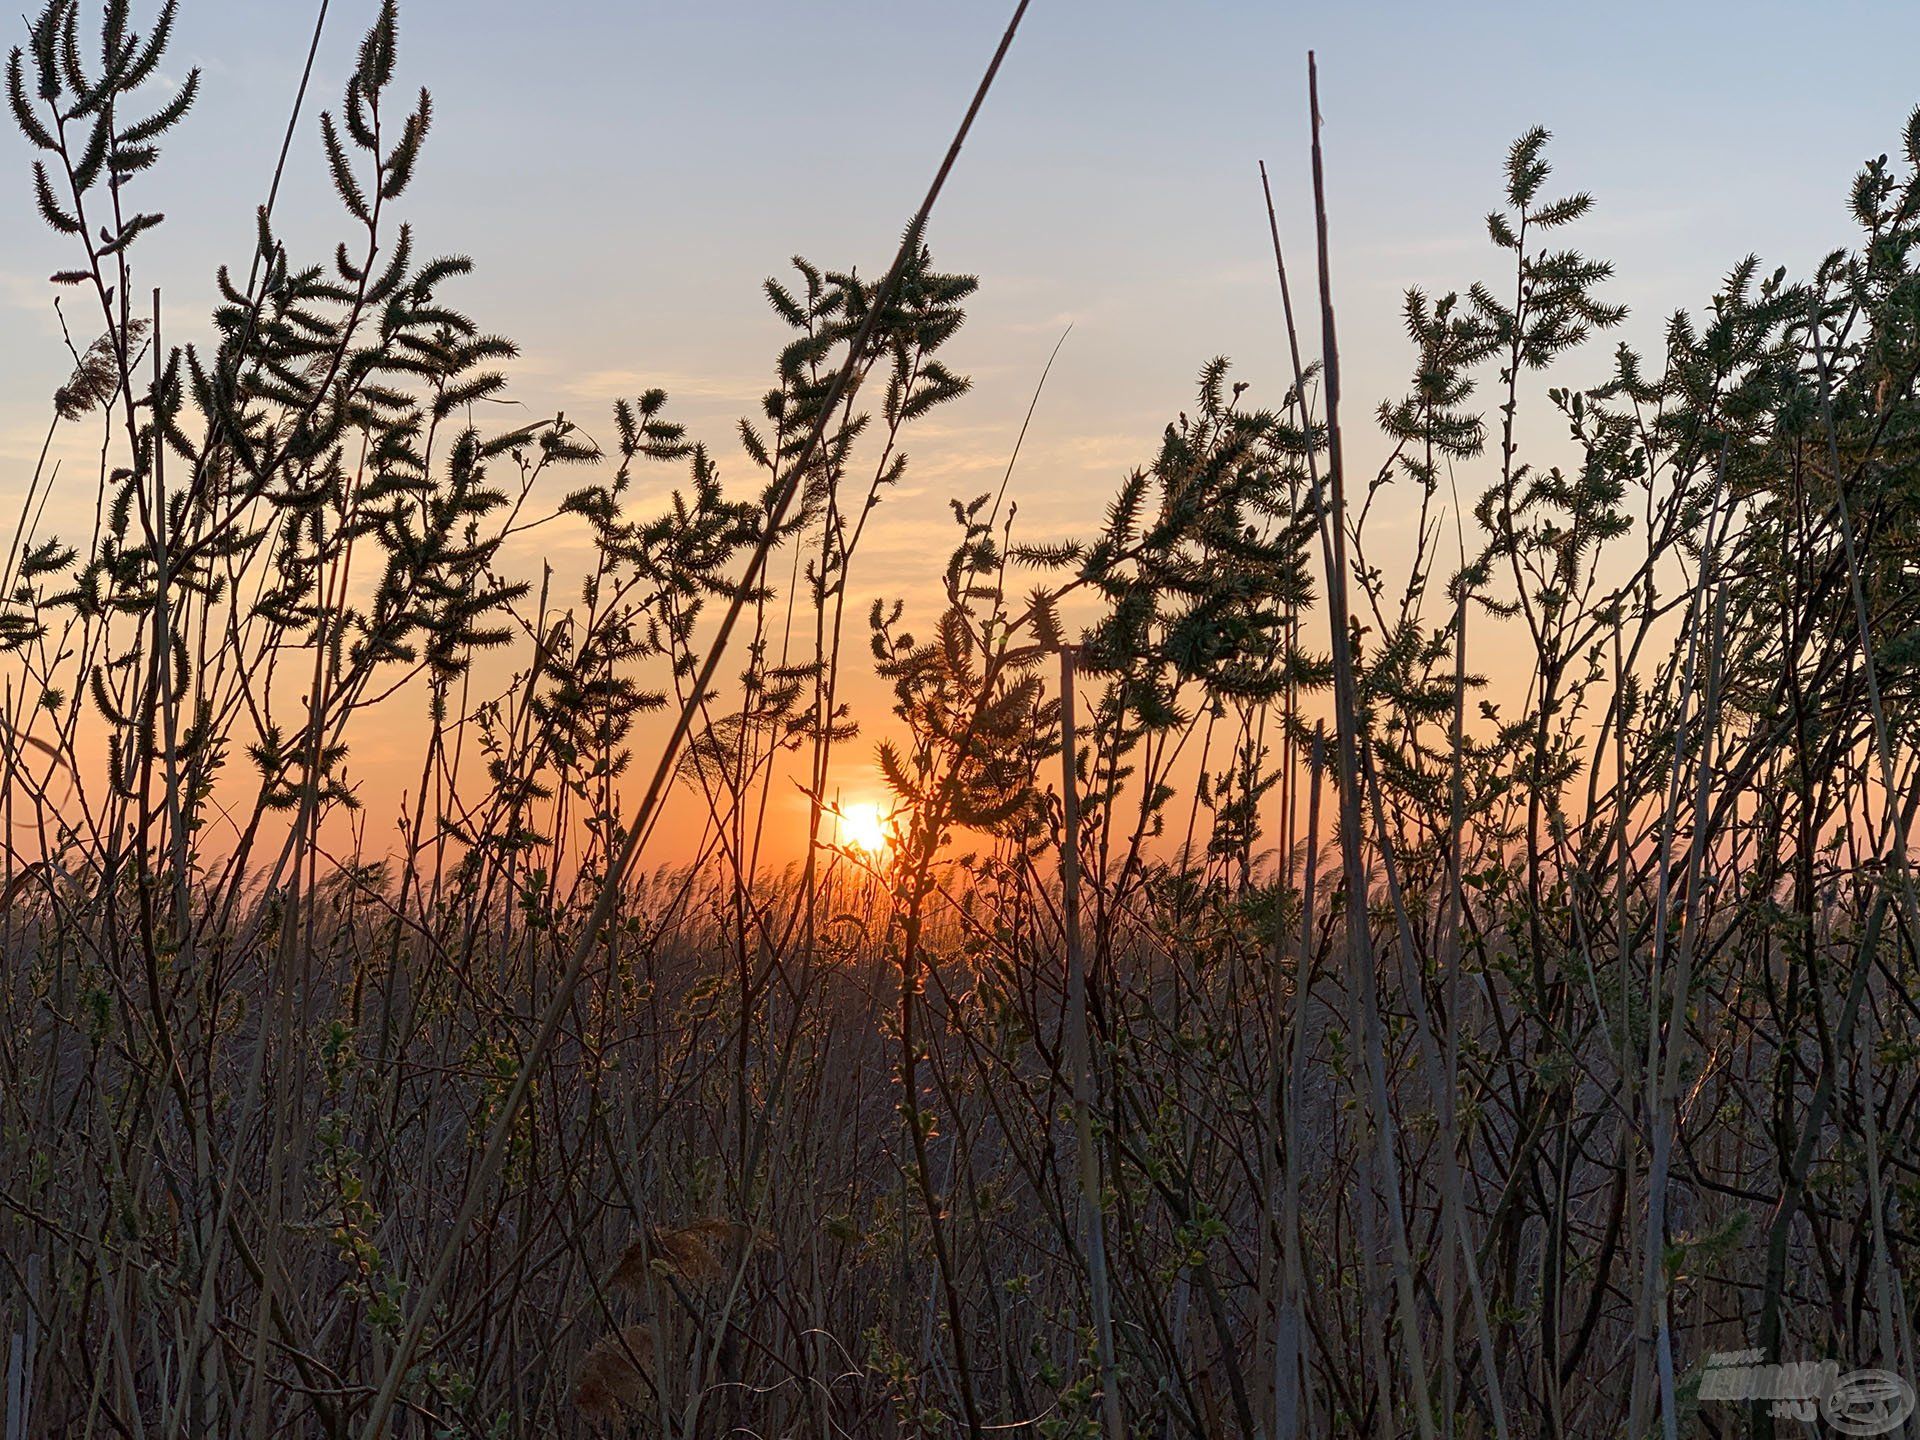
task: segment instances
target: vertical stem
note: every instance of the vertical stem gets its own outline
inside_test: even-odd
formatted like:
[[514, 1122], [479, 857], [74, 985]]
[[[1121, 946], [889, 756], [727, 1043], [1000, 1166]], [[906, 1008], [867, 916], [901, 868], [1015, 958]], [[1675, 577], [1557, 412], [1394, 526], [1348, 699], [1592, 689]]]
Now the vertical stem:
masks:
[[[1454, 701], [1450, 737], [1449, 803], [1445, 909], [1441, 940], [1445, 977], [1443, 1004], [1444, 1050], [1439, 1104], [1442, 1138], [1456, 1167], [1459, 1161], [1456, 1109], [1459, 1073], [1459, 1002], [1462, 960], [1460, 933], [1464, 910], [1463, 881], [1464, 785], [1463, 781], [1464, 713], [1468, 589], [1463, 580], [1456, 598], [1454, 657]], [[1458, 1271], [1461, 1263], [1473, 1263], [1458, 1184], [1447, 1186], [1445, 1228], [1458, 1254], [1449, 1254], [1442, 1272], [1443, 1431], [1447, 1440], [1453, 1440], [1457, 1402], [1456, 1348]], [[1489, 1353], [1486, 1360], [1494, 1406], [1500, 1404], [1496, 1358]], [[1477, 1317], [1484, 1314], [1484, 1302], [1477, 1296]]]
[[1061, 861], [1066, 962], [1066, 1036], [1078, 1157], [1078, 1176], [1089, 1280], [1101, 1376], [1103, 1419], [1109, 1440], [1124, 1440], [1126, 1432], [1119, 1390], [1106, 1255], [1099, 1158], [1092, 1127], [1093, 1092], [1088, 1021], [1087, 981], [1081, 937], [1079, 895], [1079, 802], [1076, 771], [1075, 650], [1071, 645], [1061, 647], [1061, 712], [1064, 830]]
[[1349, 955], [1362, 1027], [1380, 1184], [1384, 1198], [1392, 1272], [1397, 1292], [1400, 1331], [1408, 1373], [1408, 1388], [1421, 1440], [1434, 1440], [1435, 1433], [1422, 1346], [1384, 1058], [1385, 1043], [1379, 1008], [1372, 942], [1368, 927], [1368, 879], [1362, 847], [1364, 832], [1357, 684], [1348, 628], [1345, 492], [1339, 421], [1339, 367], [1331, 282], [1316, 62], [1311, 51], [1308, 58], [1317, 249], [1319, 268], [1328, 447], [1329, 497], [1321, 523], [1332, 639], [1342, 846], [1347, 887]]
[[[1681, 800], [1681, 776], [1694, 692], [1703, 658], [1710, 668], [1708, 699], [1700, 719], [1700, 752], [1693, 835], [1686, 872], [1688, 920], [1692, 917], [1700, 851], [1706, 840], [1705, 798], [1710, 776], [1714, 697], [1718, 679], [1718, 657], [1710, 647], [1703, 657], [1698, 629], [1714, 579], [1718, 504], [1707, 527], [1707, 548], [1690, 609], [1692, 623], [1674, 733], [1672, 767], [1660, 841], [1649, 990], [1647, 1085], [1652, 1131], [1648, 1211], [1639, 1304], [1650, 1318], [1664, 1440], [1677, 1440], [1676, 1385], [1665, 1263], [1666, 1205], [1679, 1085], [1679, 1052], [1683, 1042], [1687, 992], [1690, 987], [1694, 927], [1683, 925], [1681, 955], [1669, 1004], [1668, 1047], [1664, 1053], [1658, 1010], [1667, 946], [1672, 879], [1671, 848]], [[1717, 604], [1711, 622], [1717, 632], [1721, 611]], [[1723, 448], [1721, 470], [1723, 479], [1726, 457]]]
[[[1615, 897], [1620, 995], [1620, 1070], [1623, 1094], [1622, 1145], [1627, 1203], [1631, 1208], [1637, 1186], [1637, 1145], [1633, 1136], [1632, 1057], [1631, 957], [1632, 929], [1627, 906], [1630, 879], [1628, 765], [1624, 701], [1615, 699], [1623, 709], [1615, 727], [1616, 806], [1615, 821]], [[1627, 1433], [1636, 1440], [1645, 1434], [1651, 1399], [1651, 1327], [1645, 1283], [1636, 1291]], [[1625, 670], [1618, 629], [1612, 638], [1615, 697], [1624, 697]], [[1634, 1270], [1633, 1231], [1629, 1226], [1629, 1274]], [[1651, 1026], [1655, 998], [1649, 991], [1648, 1022]]]
[[[1295, 969], [1295, 994], [1291, 1031], [1284, 1046], [1287, 1066], [1283, 1104], [1284, 1151], [1278, 1158], [1282, 1169], [1279, 1224], [1282, 1253], [1282, 1287], [1274, 1329], [1275, 1440], [1296, 1440], [1301, 1433], [1305, 1394], [1301, 1302], [1304, 1286], [1300, 1226], [1300, 1108], [1307, 1058], [1305, 1023], [1310, 999], [1324, 752], [1324, 737], [1317, 733], [1310, 752], [1307, 846], [1304, 862], [1300, 940]], [[1272, 1065], [1278, 1077], [1282, 1054], [1279, 1020], [1279, 980], [1277, 963], [1273, 980], [1276, 1021]]]

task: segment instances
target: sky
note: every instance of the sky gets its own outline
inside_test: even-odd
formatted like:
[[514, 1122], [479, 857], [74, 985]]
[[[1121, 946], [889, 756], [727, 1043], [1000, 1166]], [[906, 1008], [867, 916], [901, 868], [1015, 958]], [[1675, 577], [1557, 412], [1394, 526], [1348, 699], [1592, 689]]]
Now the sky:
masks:
[[[1839, 4], [1412, 5], [1035, 0], [929, 229], [937, 261], [983, 281], [950, 361], [976, 388], [914, 435], [907, 481], [879, 515], [854, 588], [908, 596], [931, 585], [952, 541], [946, 501], [994, 486], [1047, 355], [1071, 324], [1011, 485], [1028, 539], [1085, 532], [1127, 469], [1146, 460], [1209, 356], [1228, 354], [1255, 401], [1279, 402], [1286, 360], [1256, 162], [1272, 170], [1283, 233], [1305, 278], [1309, 254], [1305, 52], [1319, 53], [1334, 263], [1350, 424], [1406, 383], [1399, 300], [1408, 285], [1443, 292], [1501, 272], [1481, 217], [1497, 203], [1505, 147], [1531, 124], [1552, 129], [1550, 190], [1589, 189], [1599, 203], [1569, 241], [1618, 265], [1608, 296], [1633, 307], [1624, 338], [1654, 348], [1666, 313], [1703, 304], [1719, 276], [1749, 250], [1800, 271], [1849, 239], [1846, 190], [1862, 159], [1892, 149], [1919, 91], [1920, 6]], [[605, 439], [612, 400], [651, 387], [746, 480], [730, 431], [766, 387], [783, 330], [758, 290], [794, 254], [877, 273], [920, 197], [1011, 11], [1011, 3], [834, 0], [797, 4], [403, 0], [399, 83], [433, 90], [436, 125], [404, 209], [425, 251], [465, 251], [479, 268], [453, 295], [482, 325], [519, 341], [513, 392], [531, 418], [560, 409]], [[140, 284], [163, 286], [173, 339], [193, 337], [219, 260], [244, 265], [310, 37], [315, 5], [294, 0], [184, 0], [168, 78], [202, 67], [202, 98], [139, 196], [169, 220], [144, 241]], [[24, 490], [66, 360], [44, 277], [71, 262], [31, 207], [27, 145], [9, 132], [0, 153], [0, 512]], [[277, 215], [293, 245], [319, 259], [345, 232], [318, 156], [317, 108], [334, 105], [376, 0], [331, 0], [316, 73]], [[1559, 384], [1598, 380], [1608, 357], [1598, 344], [1568, 363]], [[1849, 59], [1843, 77], [1822, 61], [1843, 34]], [[1355, 425], [1354, 463], [1375, 452]]]

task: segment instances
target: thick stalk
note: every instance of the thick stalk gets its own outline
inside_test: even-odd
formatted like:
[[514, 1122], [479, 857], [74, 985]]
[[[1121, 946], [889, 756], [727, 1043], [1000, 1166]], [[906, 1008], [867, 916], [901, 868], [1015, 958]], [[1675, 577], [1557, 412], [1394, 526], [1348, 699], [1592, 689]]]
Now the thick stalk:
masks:
[[1063, 840], [1060, 860], [1066, 954], [1066, 1043], [1071, 1079], [1083, 1231], [1101, 1377], [1103, 1419], [1109, 1440], [1124, 1440], [1126, 1433], [1119, 1389], [1106, 1252], [1099, 1156], [1092, 1125], [1093, 1091], [1088, 1014], [1088, 991], [1080, 925], [1079, 800], [1076, 770], [1075, 651], [1071, 645], [1061, 647], [1061, 699]]

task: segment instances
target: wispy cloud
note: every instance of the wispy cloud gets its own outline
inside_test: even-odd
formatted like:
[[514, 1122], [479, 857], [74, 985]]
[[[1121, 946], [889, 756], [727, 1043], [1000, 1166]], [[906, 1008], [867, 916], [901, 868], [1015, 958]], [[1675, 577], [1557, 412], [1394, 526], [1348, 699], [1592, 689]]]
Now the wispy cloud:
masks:
[[670, 397], [699, 400], [727, 400], [750, 405], [767, 386], [763, 378], [649, 370], [628, 367], [582, 371], [569, 365], [560, 357], [541, 354], [526, 354], [515, 363], [518, 378], [564, 395], [609, 403], [654, 388], [664, 389]]

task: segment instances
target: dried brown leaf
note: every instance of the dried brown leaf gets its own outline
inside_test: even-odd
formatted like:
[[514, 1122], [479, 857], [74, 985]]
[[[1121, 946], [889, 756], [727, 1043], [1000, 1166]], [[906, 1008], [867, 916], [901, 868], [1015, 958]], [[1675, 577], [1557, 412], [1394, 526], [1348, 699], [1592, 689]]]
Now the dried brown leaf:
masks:
[[625, 1411], [641, 1408], [650, 1397], [653, 1341], [649, 1327], [633, 1325], [603, 1337], [586, 1353], [576, 1374], [573, 1403], [585, 1416], [604, 1421], [619, 1421]]

